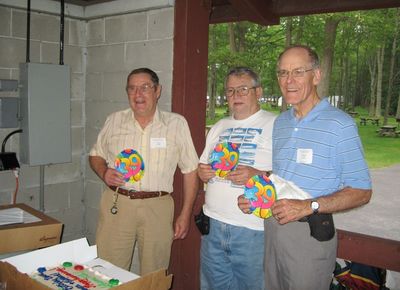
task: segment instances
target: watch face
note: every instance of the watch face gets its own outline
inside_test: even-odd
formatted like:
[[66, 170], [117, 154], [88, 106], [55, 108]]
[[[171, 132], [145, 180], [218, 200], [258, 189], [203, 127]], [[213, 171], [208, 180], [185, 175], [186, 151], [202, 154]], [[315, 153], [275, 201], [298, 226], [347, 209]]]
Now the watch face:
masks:
[[318, 212], [319, 207], [319, 203], [316, 201], [312, 201], [311, 203], [311, 207], [314, 212], [314, 213]]

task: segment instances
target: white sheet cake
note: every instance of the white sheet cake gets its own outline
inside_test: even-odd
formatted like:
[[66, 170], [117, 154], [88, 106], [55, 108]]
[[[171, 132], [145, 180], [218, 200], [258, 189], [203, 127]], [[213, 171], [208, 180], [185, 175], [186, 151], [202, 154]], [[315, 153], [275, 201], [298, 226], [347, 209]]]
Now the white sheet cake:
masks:
[[100, 272], [95, 268], [100, 266], [89, 267], [85, 265], [77, 264], [70, 262], [64, 262], [62, 265], [50, 268], [43, 267], [39, 267], [36, 272], [31, 275], [32, 278], [52, 289], [77, 289], [81, 290], [98, 289], [109, 289], [119, 285], [120, 281], [114, 278], [108, 277]]

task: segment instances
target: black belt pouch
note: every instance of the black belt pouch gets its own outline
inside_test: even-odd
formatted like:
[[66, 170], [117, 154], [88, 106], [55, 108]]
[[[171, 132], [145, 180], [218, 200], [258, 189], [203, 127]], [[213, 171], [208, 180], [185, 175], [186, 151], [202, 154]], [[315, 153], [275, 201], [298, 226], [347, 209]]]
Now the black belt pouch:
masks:
[[309, 216], [307, 221], [309, 225], [310, 229], [310, 235], [319, 241], [328, 241], [332, 239], [335, 233], [335, 229], [332, 214], [313, 214]]
[[197, 227], [202, 235], [206, 235], [209, 234], [210, 224], [210, 218], [204, 214], [203, 209], [201, 209], [199, 214], [194, 216], [195, 223]]

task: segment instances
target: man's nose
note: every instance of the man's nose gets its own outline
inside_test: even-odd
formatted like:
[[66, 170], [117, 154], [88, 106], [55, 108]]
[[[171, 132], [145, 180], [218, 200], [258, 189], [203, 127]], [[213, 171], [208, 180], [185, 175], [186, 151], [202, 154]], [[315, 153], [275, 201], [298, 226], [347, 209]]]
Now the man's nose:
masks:
[[286, 79], [286, 83], [290, 83], [293, 82], [294, 78], [291, 71], [290, 73], [289, 71], [289, 73]]
[[232, 98], [236, 98], [240, 97], [240, 94], [238, 90], [235, 90], [233, 93]]
[[133, 93], [131, 93], [135, 96], [143, 94], [142, 93], [141, 89], [139, 88], [141, 87], [135, 87]]
[[235, 89], [233, 94], [232, 97], [233, 98], [240, 98], [244, 95], [243, 91], [242, 91], [239, 89]]

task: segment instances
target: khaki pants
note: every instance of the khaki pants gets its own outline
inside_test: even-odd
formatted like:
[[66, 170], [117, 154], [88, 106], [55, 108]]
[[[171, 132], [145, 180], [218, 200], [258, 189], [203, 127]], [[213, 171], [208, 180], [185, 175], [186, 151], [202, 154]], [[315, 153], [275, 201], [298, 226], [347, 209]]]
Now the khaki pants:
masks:
[[265, 285], [266, 289], [277, 290], [329, 290], [336, 259], [337, 239], [336, 233], [332, 240], [321, 242], [310, 236], [310, 231], [308, 223], [295, 221], [284, 225], [279, 225], [273, 216], [265, 220], [265, 257], [264, 261], [265, 269]]
[[96, 241], [99, 257], [112, 263], [124, 269], [129, 270], [132, 260], [135, 243], [138, 242], [138, 245], [141, 275], [163, 268], [167, 268], [169, 264], [170, 255], [173, 238], [173, 219], [174, 205], [172, 197], [168, 195], [160, 197], [144, 199], [130, 199], [129, 197], [119, 194], [117, 202], [118, 214], [111, 214], [110, 210], [113, 205], [115, 192], [107, 188], [102, 194], [99, 217], [96, 235]]

